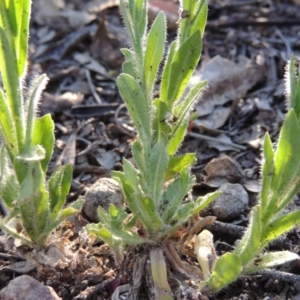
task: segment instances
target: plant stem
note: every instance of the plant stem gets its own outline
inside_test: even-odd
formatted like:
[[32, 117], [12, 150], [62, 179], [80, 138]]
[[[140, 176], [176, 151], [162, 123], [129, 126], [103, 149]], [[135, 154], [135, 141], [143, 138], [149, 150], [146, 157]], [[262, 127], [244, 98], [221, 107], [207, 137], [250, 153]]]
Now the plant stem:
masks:
[[155, 288], [155, 300], [174, 300], [170, 287], [167, 280], [167, 273], [165, 260], [164, 258], [162, 249], [158, 248], [154, 248], [150, 252], [151, 272]]

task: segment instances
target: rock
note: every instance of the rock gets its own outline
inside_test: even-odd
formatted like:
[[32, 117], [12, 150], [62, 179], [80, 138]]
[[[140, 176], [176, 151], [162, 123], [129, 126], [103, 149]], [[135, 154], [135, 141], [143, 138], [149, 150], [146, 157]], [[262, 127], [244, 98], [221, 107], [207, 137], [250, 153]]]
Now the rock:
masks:
[[110, 204], [114, 204], [116, 207], [120, 207], [124, 201], [122, 193], [118, 182], [111, 178], [101, 178], [95, 182], [90, 188], [85, 197], [85, 202], [82, 209], [84, 213], [89, 219], [90, 221], [95, 222], [99, 222], [99, 218], [97, 212], [98, 205], [107, 210], [108, 210]]
[[16, 278], [9, 282], [8, 286], [2, 289], [0, 293], [0, 299], [5, 300], [31, 300], [35, 299], [52, 300], [56, 300], [61, 299], [55, 292], [52, 287], [45, 286], [33, 278], [27, 275], [23, 275]]
[[238, 217], [245, 212], [248, 207], [249, 199], [248, 195], [244, 188], [239, 184], [235, 184], [225, 183], [218, 189], [223, 192], [212, 204], [212, 214], [220, 220], [228, 221], [234, 219]]

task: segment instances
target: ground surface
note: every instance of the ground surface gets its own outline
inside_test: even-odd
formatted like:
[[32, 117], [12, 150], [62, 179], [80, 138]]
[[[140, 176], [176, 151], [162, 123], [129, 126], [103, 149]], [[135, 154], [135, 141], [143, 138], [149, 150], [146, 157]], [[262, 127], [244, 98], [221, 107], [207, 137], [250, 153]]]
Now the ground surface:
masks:
[[[299, 1], [253, 0], [210, 0], [209, 5], [209, 19], [204, 39], [202, 60], [194, 80], [208, 79], [210, 86], [195, 109], [198, 115], [182, 147], [182, 152], [197, 152], [198, 162], [193, 171], [197, 178], [197, 185], [194, 189], [194, 194], [202, 194], [220, 187], [224, 183], [240, 183], [249, 194], [249, 207], [255, 203], [259, 191], [260, 149], [264, 134], [267, 130], [275, 142], [285, 113], [284, 90], [283, 80], [286, 62], [292, 53], [300, 57], [300, 6]], [[110, 170], [120, 170], [122, 157], [130, 157], [130, 145], [134, 139], [135, 133], [118, 93], [115, 80], [120, 71], [122, 56], [119, 49], [127, 45], [127, 40], [118, 11], [118, 1], [100, 0], [91, 1], [69, 0], [46, 1], [35, 0], [31, 25], [29, 80], [39, 73], [46, 73], [50, 79], [42, 100], [40, 109], [42, 114], [50, 112], [55, 120], [57, 139], [52, 169], [62, 164], [71, 163], [74, 168], [74, 178], [68, 202], [85, 195], [88, 188], [101, 177], [109, 177]], [[94, 243], [90, 250], [88, 237], [78, 236], [78, 229], [82, 224], [78, 221], [61, 228], [61, 235], [68, 241], [70, 249], [77, 253], [75, 262], [67, 268], [62, 264], [56, 268], [38, 267], [27, 273], [47, 285], [52, 286], [58, 295], [64, 299], [108, 299], [116, 287], [128, 283], [132, 266], [129, 258], [120, 268], [116, 267], [108, 250], [102, 243]], [[270, 274], [262, 274], [250, 277], [243, 277], [222, 293], [210, 296], [210, 299], [297, 299], [299, 291], [291, 278], [271, 278]], [[236, 227], [233, 233], [223, 224], [210, 228], [214, 233], [218, 254], [232, 250], [233, 243], [242, 233], [242, 227]], [[1, 289], [14, 277], [21, 274], [20, 270], [4, 268], [21, 259], [11, 254], [4, 245], [0, 246], [2, 270], [0, 274]], [[151, 1], [151, 15], [160, 7], [168, 14], [169, 40], [174, 39], [178, 7], [176, 1]], [[289, 250], [300, 254], [298, 228], [272, 245], [271, 250]], [[224, 223], [243, 226], [247, 224], [249, 208], [237, 217]], [[299, 261], [278, 270], [300, 275]], [[186, 292], [178, 295], [178, 299], [197, 299], [196, 294]], [[300, 204], [300, 199], [295, 199], [288, 209], [296, 209]], [[129, 256], [133, 261], [140, 256], [136, 248]], [[233, 160], [218, 160], [211, 164], [211, 159], [228, 156]], [[28, 249], [22, 249], [24, 256], [28, 258]], [[119, 299], [130, 299], [130, 295], [124, 295]], [[181, 259], [189, 259], [183, 255]]]

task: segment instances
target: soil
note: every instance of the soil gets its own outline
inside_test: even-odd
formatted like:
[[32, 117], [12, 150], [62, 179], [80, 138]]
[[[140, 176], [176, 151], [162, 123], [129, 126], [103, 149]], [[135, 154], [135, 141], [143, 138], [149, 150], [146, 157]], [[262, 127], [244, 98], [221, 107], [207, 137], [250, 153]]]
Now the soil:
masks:
[[[194, 109], [199, 113], [206, 104], [212, 112], [198, 117], [190, 126], [188, 134], [181, 148], [181, 152], [196, 152], [198, 160], [192, 171], [196, 175], [197, 183], [193, 190], [192, 197], [216, 190], [224, 183], [239, 183], [248, 192], [250, 207], [232, 220], [219, 220], [213, 225], [205, 226], [213, 232], [217, 255], [233, 250], [235, 241], [242, 236], [251, 207], [257, 202], [260, 185], [261, 147], [264, 133], [269, 131], [272, 141], [276, 142], [285, 112], [285, 90], [283, 81], [286, 63], [292, 53], [299, 58], [300, 52], [300, 1], [282, 0], [210, 0], [209, 5], [209, 15], [203, 43], [203, 52], [199, 69], [219, 56], [226, 60], [211, 67], [210, 72], [219, 76], [220, 80], [212, 79], [214, 83]], [[41, 114], [51, 113], [56, 125], [56, 143], [50, 171], [62, 164], [71, 163], [74, 169], [74, 177], [70, 194], [68, 198], [69, 203], [85, 195], [89, 188], [101, 177], [110, 177], [110, 170], [122, 170], [122, 157], [131, 158], [130, 146], [135, 138], [135, 131], [117, 90], [115, 79], [121, 71], [122, 57], [119, 49], [128, 45], [118, 9], [118, 1], [82, 1], [78, 0], [52, 1], [36, 0], [33, 5], [31, 25], [28, 81], [38, 74], [45, 73], [49, 76], [49, 83], [43, 95], [40, 108]], [[54, 239], [59, 242], [59, 249], [65, 249], [66, 261], [60, 261], [54, 268], [37, 261], [32, 249], [24, 246], [16, 247], [10, 239], [2, 234], [0, 246], [0, 289], [6, 286], [14, 277], [26, 274], [51, 287], [63, 300], [80, 299], [110, 299], [117, 287], [125, 287], [117, 299], [153, 299], [149, 274], [149, 247], [132, 247], [124, 250], [124, 259], [117, 264], [113, 254], [103, 242], [87, 235], [82, 228], [90, 219], [84, 213], [59, 228]], [[226, 289], [215, 295], [202, 295], [196, 291], [199, 281], [177, 271], [167, 257], [169, 282], [176, 299], [300, 299], [300, 289], [297, 283], [300, 267], [299, 260], [278, 268], [272, 272], [264, 272], [240, 278]], [[155, 9], [165, 9], [171, 29], [168, 33], [168, 42], [172, 41], [176, 33], [178, 2], [169, 0], [165, 1], [151, 1], [151, 12], [155, 14]], [[299, 227], [270, 245], [267, 250], [287, 250], [300, 254]], [[194, 267], [199, 267], [192, 250], [182, 251], [184, 233], [189, 229], [188, 225], [173, 240], [180, 260]], [[18, 261], [34, 262], [34, 267], [29, 271], [22, 271], [11, 266]], [[216, 167], [212, 168], [212, 160], [227, 155], [233, 162], [229, 169], [217, 160]], [[299, 209], [300, 200], [297, 196], [287, 210]], [[256, 66], [250, 72], [241, 62], [246, 60]], [[240, 67], [236, 73], [229, 67], [228, 62]], [[51, 245], [45, 251], [46, 257], [51, 255]], [[126, 285], [134, 282], [137, 289], [132, 289]], [[211, 210], [206, 210], [202, 216], [211, 216]], [[212, 113], [218, 110], [222, 111], [219, 116]]]

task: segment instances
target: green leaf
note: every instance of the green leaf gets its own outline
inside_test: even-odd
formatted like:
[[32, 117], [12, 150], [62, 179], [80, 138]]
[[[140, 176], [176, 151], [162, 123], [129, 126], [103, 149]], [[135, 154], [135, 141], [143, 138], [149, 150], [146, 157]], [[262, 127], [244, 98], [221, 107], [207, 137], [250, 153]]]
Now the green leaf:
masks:
[[276, 252], [272, 252], [264, 254], [263, 255], [256, 258], [244, 269], [243, 274], [247, 274], [257, 272], [263, 269], [273, 267], [284, 264], [299, 258], [300, 257], [296, 254], [289, 251], [280, 251]]
[[66, 202], [66, 198], [69, 192], [71, 184], [72, 178], [72, 169], [71, 165], [64, 165], [55, 170], [55, 171], [51, 176], [48, 183], [49, 192], [50, 216], [50, 220], [51, 222], [55, 220], [61, 211]]
[[168, 144], [168, 154], [171, 156], [173, 156], [178, 150], [187, 132], [187, 129], [189, 121], [188, 118], [186, 118], [182, 120], [180, 124], [174, 128], [174, 131], [173, 131]]
[[[170, 113], [172, 109], [172, 107], [167, 100], [168, 99], [169, 83], [170, 78], [172, 70], [172, 64], [174, 57], [176, 53], [176, 43], [174, 40], [170, 46], [168, 54], [165, 65], [164, 66], [162, 77], [162, 79], [160, 89], [160, 93], [161, 101], [165, 102], [168, 107], [169, 111]], [[165, 117], [165, 116], [166, 115], [162, 116]]]
[[138, 73], [134, 66], [134, 53], [130, 50], [126, 48], [122, 48], [121, 51], [123, 54], [125, 58], [125, 62], [123, 63], [122, 68], [123, 72], [128, 74], [132, 76], [133, 78], [137, 79]]
[[157, 204], [160, 199], [162, 191], [162, 187], [164, 182], [165, 172], [168, 166], [169, 161], [169, 157], [167, 151], [166, 152], [167, 139], [165, 138], [157, 142], [151, 150], [151, 153], [148, 162], [148, 174], [149, 186], [149, 190], [152, 200]]
[[108, 244], [111, 250], [114, 251], [115, 255], [119, 258], [121, 255], [121, 250], [123, 247], [123, 242], [122, 240], [118, 238], [113, 236], [111, 232], [101, 224], [99, 223], [97, 224], [87, 224], [86, 227], [88, 233], [93, 235], [104, 241], [104, 242]]
[[150, 233], [159, 231], [162, 228], [163, 224], [156, 211], [156, 207], [152, 199], [143, 195], [139, 189], [140, 183], [139, 185], [137, 177], [137, 172], [131, 163], [123, 159], [124, 165], [124, 173], [118, 172], [112, 172], [112, 176], [120, 182], [123, 194], [131, 211], [139, 217], [139, 218], [144, 224], [146, 228]]
[[146, 104], [146, 100], [144, 95], [139, 85], [133, 77], [127, 74], [122, 73], [118, 78], [117, 83], [121, 95], [132, 117], [138, 132], [141, 136], [141, 140], [143, 141], [145, 146], [146, 141], [149, 141], [151, 137], [150, 114]]
[[179, 225], [180, 224], [182, 225], [188, 221], [194, 214], [194, 203], [190, 202], [187, 203], [182, 205], [178, 208], [178, 209], [176, 213], [173, 217], [172, 220], [172, 224], [175, 220], [176, 223], [175, 226]]
[[197, 84], [191, 88], [191, 89], [185, 98], [179, 104], [175, 106], [174, 113], [178, 119], [178, 123], [180, 123], [187, 115], [191, 109], [192, 107], [198, 99], [201, 93], [206, 86], [207, 85], [207, 81], [202, 81]]
[[13, 118], [11, 109], [7, 100], [2, 90], [0, 88], [0, 126], [1, 136], [2, 136], [6, 146], [11, 155], [13, 155], [11, 154], [17, 155], [19, 149], [18, 148], [18, 144], [16, 141], [17, 137], [16, 134], [16, 130]]
[[147, 25], [147, 5], [148, 1], [146, 0], [129, 0], [129, 1], [134, 8], [135, 12], [133, 16], [132, 14], [132, 18], [135, 23], [135, 29], [136, 29], [138, 33], [138, 37], [141, 41], [145, 33]]
[[34, 145], [33, 142], [34, 127], [37, 114], [38, 103], [39, 103], [42, 91], [44, 90], [48, 79], [46, 75], [43, 75], [39, 77], [32, 83], [32, 86], [29, 93], [28, 105], [27, 110], [26, 131], [25, 142], [25, 152], [26, 154], [30, 154]]
[[157, 141], [162, 138], [161, 137], [163, 132], [167, 136], [169, 132], [170, 131], [169, 126], [166, 122], [166, 117], [168, 114], [168, 110], [169, 110], [165, 102], [164, 102], [159, 99], [155, 99], [153, 102], [156, 111], [152, 121], [153, 132], [153, 141]]
[[123, 229], [123, 223], [128, 216], [128, 215], [125, 211], [124, 207], [120, 206], [122, 207], [117, 208], [112, 204], [110, 204], [109, 209], [110, 223], [110, 227], [112, 228], [119, 229]]
[[157, 16], [151, 27], [150, 31], [148, 35], [145, 54], [144, 61], [144, 68], [143, 75], [144, 73], [145, 95], [152, 95], [152, 92], [155, 80], [164, 50], [164, 46], [166, 37], [166, 22], [164, 13], [161, 11]]
[[85, 201], [83, 198], [79, 198], [76, 200], [71, 202], [68, 206], [69, 207], [71, 207], [79, 211], [81, 210]]
[[32, 140], [32, 145], [37, 146], [35, 145], [40, 145], [44, 148], [45, 152], [45, 158], [41, 161], [41, 165], [44, 172], [48, 171], [47, 170], [48, 164], [52, 156], [54, 143], [55, 139], [54, 134], [54, 123], [52, 119], [50, 114], [48, 114], [36, 119], [34, 124]]
[[6, 25], [7, 32], [11, 37], [13, 49], [17, 58], [18, 64], [18, 72], [19, 76], [22, 76], [24, 72], [27, 55], [28, 39], [29, 19], [31, 7], [31, 3], [29, 0], [15, 1], [9, 1], [5, 0], [7, 1], [3, 1], [3, 5], [2, 9], [6, 7], [6, 10], [4, 13], [1, 9], [1, 14], [7, 14], [1, 16], [7, 20], [3, 23]]
[[179, 27], [179, 44], [182, 45], [195, 31], [199, 31], [202, 37], [205, 28], [207, 17], [207, 2], [204, 0], [197, 1], [193, 0], [187, 0], [189, 1], [183, 0], [183, 11], [185, 16], [181, 19]]
[[[175, 54], [171, 53], [174, 57], [170, 63], [168, 57], [166, 68], [162, 76], [161, 91], [161, 100], [167, 103], [168, 107], [172, 107], [173, 103], [180, 99], [181, 96], [186, 87], [191, 76], [198, 63], [201, 54], [202, 46], [202, 41], [200, 32], [197, 31], [192, 35], [176, 50]], [[175, 51], [173, 49], [170, 51]], [[168, 64], [172, 64], [169, 66]]]
[[147, 0], [129, 0], [129, 2], [122, 0], [120, 0], [119, 6], [123, 17], [125, 25], [127, 29], [131, 40], [135, 55], [135, 61], [138, 71], [141, 71], [143, 66], [143, 56], [144, 58], [143, 49], [143, 39], [146, 31], [147, 23]]
[[166, 171], [165, 177], [165, 181], [167, 181], [171, 179], [176, 175], [181, 172], [182, 169], [186, 167], [189, 167], [195, 164], [197, 160], [196, 157], [197, 156], [193, 153], [186, 153], [186, 154], [173, 157], [170, 158], [167, 170]]
[[126, 230], [128, 230], [135, 226], [138, 219], [137, 215], [132, 215], [131, 217], [124, 228]]
[[127, 183], [131, 184], [131, 188], [134, 194], [135, 193], [142, 193], [142, 192], [139, 186], [140, 186], [139, 181], [139, 172], [132, 163], [128, 160], [124, 158], [123, 159], [123, 165], [124, 175]]
[[264, 221], [267, 221], [273, 215], [278, 213], [289, 203], [300, 188], [300, 160], [298, 159], [298, 155], [300, 146], [300, 142], [299, 138], [300, 134], [300, 127], [297, 118], [293, 109], [291, 109], [288, 113], [281, 129], [274, 160], [275, 161], [274, 168], [274, 174], [272, 180], [271, 187], [273, 192], [272, 197], [269, 203], [267, 212]]
[[124, 245], [137, 244], [151, 242], [147, 240], [142, 238], [136, 234], [130, 232], [123, 229], [119, 229], [112, 227], [108, 228], [100, 223], [96, 224], [88, 224], [86, 227], [89, 233], [90, 233], [98, 237], [107, 243], [108, 243], [114, 250], [116, 246]]
[[[158, 214], [156, 208], [155, 204], [151, 198], [149, 197], [144, 197], [140, 195], [137, 199], [138, 204], [134, 204], [139, 206], [139, 210], [143, 213], [138, 215], [142, 221], [145, 225], [149, 233], [152, 234], [158, 232], [162, 229], [163, 225], [163, 223]], [[131, 207], [133, 207], [133, 205], [131, 202]]]
[[22, 88], [21, 82], [19, 79], [19, 67], [17, 55], [19, 49], [15, 49], [15, 45], [20, 37], [18, 36], [17, 19], [14, 6], [15, 1], [0, 1], [0, 69], [7, 101], [12, 113], [16, 130], [18, 149], [22, 149], [24, 144], [24, 120], [23, 103], [21, 94]]
[[15, 175], [11, 170], [9, 166], [8, 161], [7, 152], [3, 144], [1, 148], [0, 146], [0, 196], [8, 208], [12, 209], [14, 201], [18, 198], [19, 192], [20, 187]]
[[240, 260], [238, 256], [232, 253], [226, 253], [220, 257], [217, 262], [210, 278], [207, 283], [207, 285], [211, 291], [215, 293], [219, 291], [237, 279], [242, 270], [242, 266]]
[[20, 208], [21, 216], [23, 225], [26, 232], [30, 238], [33, 242], [37, 242], [37, 239], [47, 226], [49, 213], [48, 200], [48, 193], [45, 189], [44, 181], [45, 179], [44, 174], [41, 168], [40, 163], [35, 161], [31, 162], [27, 161], [26, 164], [27, 173], [20, 187], [20, 195], [18, 201]]
[[295, 64], [295, 60], [293, 55], [292, 55], [290, 60], [287, 65], [286, 76], [287, 101], [288, 110], [289, 109], [293, 108], [294, 109], [297, 116], [298, 121], [300, 121], [300, 78], [299, 76], [300, 66], [298, 70], [298, 75], [296, 75]]
[[240, 257], [240, 261], [243, 266], [253, 259], [253, 257], [259, 253], [263, 250], [260, 243], [261, 229], [262, 226], [260, 216], [260, 206], [258, 205], [253, 208], [251, 212], [250, 221], [245, 234], [244, 236], [235, 250], [234, 253]]
[[191, 188], [194, 183], [194, 178], [190, 174], [190, 167], [186, 167], [181, 170], [180, 176], [168, 185], [162, 197], [160, 205], [161, 206], [160, 210], [163, 212], [162, 217], [166, 224], [170, 224], [176, 215], [177, 211], [181, 208], [182, 201], [185, 196]]
[[[17, 56], [18, 66], [18, 73], [21, 78], [24, 73], [26, 64], [27, 56], [28, 43], [29, 27], [29, 21], [31, 10], [31, 0], [23, 0], [21, 1], [8, 1], [11, 3], [15, 3], [11, 6], [15, 6], [15, 13], [12, 8], [8, 8], [12, 16], [13, 12], [14, 14], [13, 18], [16, 23], [16, 29], [17, 29], [15, 41], [15, 47]], [[12, 22], [13, 24], [12, 18], [10, 18]]]
[[100, 222], [101, 223], [105, 226], [108, 227], [110, 224], [110, 217], [106, 210], [100, 206], [97, 207], [97, 212]]
[[[86, 228], [89, 233], [94, 235], [98, 237], [102, 240], [106, 242], [109, 246], [113, 248], [116, 242], [117, 242], [116, 239], [114, 239], [110, 231], [101, 224], [99, 223], [97, 224], [88, 224], [87, 223]], [[120, 239], [118, 242], [121, 243]]]
[[170, 155], [174, 155], [183, 140], [187, 130], [188, 122], [189, 112], [193, 105], [200, 95], [203, 89], [206, 85], [205, 81], [197, 84], [190, 90], [188, 94], [183, 101], [182, 101], [175, 107], [174, 111], [174, 115], [176, 118], [176, 122], [172, 125], [170, 136], [171, 136], [168, 148]]
[[0, 228], [11, 236], [16, 239], [19, 239], [25, 243], [23, 244], [27, 244], [30, 245], [31, 243], [31, 241], [26, 237], [22, 234], [20, 234], [14, 229], [13, 229], [4, 222], [4, 221], [0, 216]]
[[69, 206], [66, 208], [61, 210], [59, 214], [56, 219], [55, 219], [46, 227], [41, 235], [37, 239], [41, 244], [46, 245], [49, 234], [56, 228], [64, 221], [68, 218], [69, 218], [79, 213], [81, 211], [71, 206]]
[[141, 139], [138, 137], [134, 142], [132, 146], [132, 155], [144, 179], [146, 176], [147, 172], [146, 161], [148, 158], [145, 154], [145, 152], [143, 148]]
[[289, 231], [293, 228], [298, 224], [300, 223], [300, 210], [296, 211], [294, 211], [288, 214], [283, 215], [277, 218], [266, 226], [263, 230], [261, 239], [263, 240], [261, 242], [264, 247], [270, 242], [274, 240], [283, 234]]
[[263, 217], [268, 209], [269, 199], [272, 193], [271, 188], [271, 184], [273, 176], [274, 170], [274, 153], [271, 140], [269, 135], [267, 132], [264, 139], [263, 151], [264, 157], [264, 162], [262, 168], [262, 185], [260, 195], [261, 210], [261, 214]]
[[195, 203], [195, 207], [193, 213], [193, 215], [197, 214], [204, 209], [217, 198], [223, 193], [220, 191], [214, 191], [216, 192], [206, 194], [205, 196], [199, 197], [196, 199]]
[[[45, 150], [39, 145], [38, 145], [34, 147], [30, 153], [26, 153], [16, 156], [13, 163], [13, 167], [18, 181], [21, 184], [27, 175], [28, 171], [28, 164], [30, 164], [34, 162], [36, 162], [40, 163], [45, 157]], [[43, 177], [45, 175], [44, 171], [43, 173]]]

